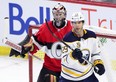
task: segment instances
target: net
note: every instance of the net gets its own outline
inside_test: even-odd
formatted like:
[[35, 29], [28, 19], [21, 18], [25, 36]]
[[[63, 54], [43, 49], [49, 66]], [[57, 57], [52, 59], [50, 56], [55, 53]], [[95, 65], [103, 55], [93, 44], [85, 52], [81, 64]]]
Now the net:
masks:
[[107, 82], [115, 82], [116, 80], [115, 76], [116, 72], [116, 56], [115, 58], [116, 54], [115, 56], [116, 50], [115, 51], [116, 47], [116, 31], [111, 30], [102, 28], [103, 27], [90, 26], [86, 26], [86, 28], [95, 32], [98, 37], [99, 45], [100, 43], [102, 53], [101, 54], [102, 59], [103, 59], [106, 71], [105, 73], [107, 80]]

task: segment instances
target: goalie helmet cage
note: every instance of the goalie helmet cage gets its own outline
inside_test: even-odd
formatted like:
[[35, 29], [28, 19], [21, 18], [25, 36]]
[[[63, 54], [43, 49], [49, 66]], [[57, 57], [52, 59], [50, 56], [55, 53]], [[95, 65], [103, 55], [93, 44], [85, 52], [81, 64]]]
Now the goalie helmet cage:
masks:
[[[108, 30], [108, 29], [100, 28], [100, 27], [96, 27], [96, 26], [86, 26], [86, 29], [88, 29], [94, 31], [96, 33], [97, 37], [100, 37], [100, 38], [116, 39], [116, 31], [113, 31], [113, 30]], [[29, 60], [29, 82], [33, 82], [33, 59], [31, 55], [28, 55], [28, 60]], [[32, 36], [33, 32], [34, 29], [39, 30], [40, 25], [30, 25], [28, 31], [29, 36]], [[112, 78], [109, 73], [109, 75], [107, 74], [109, 78], [108, 78], [110, 81], [115, 82], [111, 80]], [[104, 60], [104, 62], [109, 63], [107, 61], [106, 58], [103, 57]], [[109, 68], [109, 66], [107, 66], [107, 65], [111, 65], [111, 64], [107, 64], [105, 66], [106, 69]], [[113, 68], [116, 70], [116, 67]], [[108, 71], [112, 71], [108, 69]], [[110, 66], [110, 69], [111, 69], [111, 66]], [[114, 65], [115, 66], [115, 64]], [[103, 44], [102, 44], [103, 45]], [[115, 61], [116, 62], [116, 61]], [[107, 71], [107, 70], [106, 70]], [[110, 77], [109, 76], [110, 76]]]

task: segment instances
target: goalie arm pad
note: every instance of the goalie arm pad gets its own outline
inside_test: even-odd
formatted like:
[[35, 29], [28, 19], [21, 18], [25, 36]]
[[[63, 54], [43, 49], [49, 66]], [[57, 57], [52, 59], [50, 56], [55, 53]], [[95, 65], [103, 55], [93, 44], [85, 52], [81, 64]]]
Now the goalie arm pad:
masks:
[[33, 43], [32, 47], [30, 51], [31, 54], [33, 54], [37, 52], [38, 49], [39, 51], [39, 48]]
[[36, 53], [38, 49], [39, 50], [44, 46], [40, 44], [39, 44], [34, 36], [32, 36], [31, 39], [33, 40], [33, 44], [31, 49], [30, 52], [32, 54]]

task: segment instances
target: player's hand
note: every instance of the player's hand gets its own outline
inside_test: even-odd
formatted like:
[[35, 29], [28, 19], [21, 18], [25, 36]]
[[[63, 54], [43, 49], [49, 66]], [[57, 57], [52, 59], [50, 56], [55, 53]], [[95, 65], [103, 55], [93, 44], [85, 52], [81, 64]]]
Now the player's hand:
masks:
[[104, 65], [102, 64], [97, 64], [96, 66], [95, 64], [94, 70], [97, 74], [101, 75], [104, 74], [105, 70]]
[[25, 39], [21, 42], [19, 44], [22, 48], [21, 52], [19, 52], [13, 49], [11, 49], [9, 57], [10, 55], [10, 57], [14, 55], [15, 55], [16, 58], [18, 55], [19, 55], [24, 58], [26, 53], [30, 51], [32, 48], [33, 42], [29, 35], [27, 35]]
[[72, 57], [75, 59], [79, 60], [80, 64], [81, 63], [85, 60], [82, 59], [82, 55], [83, 55], [80, 49], [76, 48], [72, 53]]

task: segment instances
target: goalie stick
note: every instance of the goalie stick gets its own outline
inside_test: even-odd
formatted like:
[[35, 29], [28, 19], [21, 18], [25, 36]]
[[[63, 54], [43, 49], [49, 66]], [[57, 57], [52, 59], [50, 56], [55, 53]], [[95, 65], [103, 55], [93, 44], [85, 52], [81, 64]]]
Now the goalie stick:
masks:
[[[15, 50], [21, 53], [22, 47], [19, 45], [11, 41], [6, 37], [7, 38], [2, 39], [2, 42], [10, 47]], [[41, 58], [37, 57], [38, 56], [32, 55], [32, 54], [28, 52], [28, 56], [29, 55], [37, 59], [42, 61]]]

